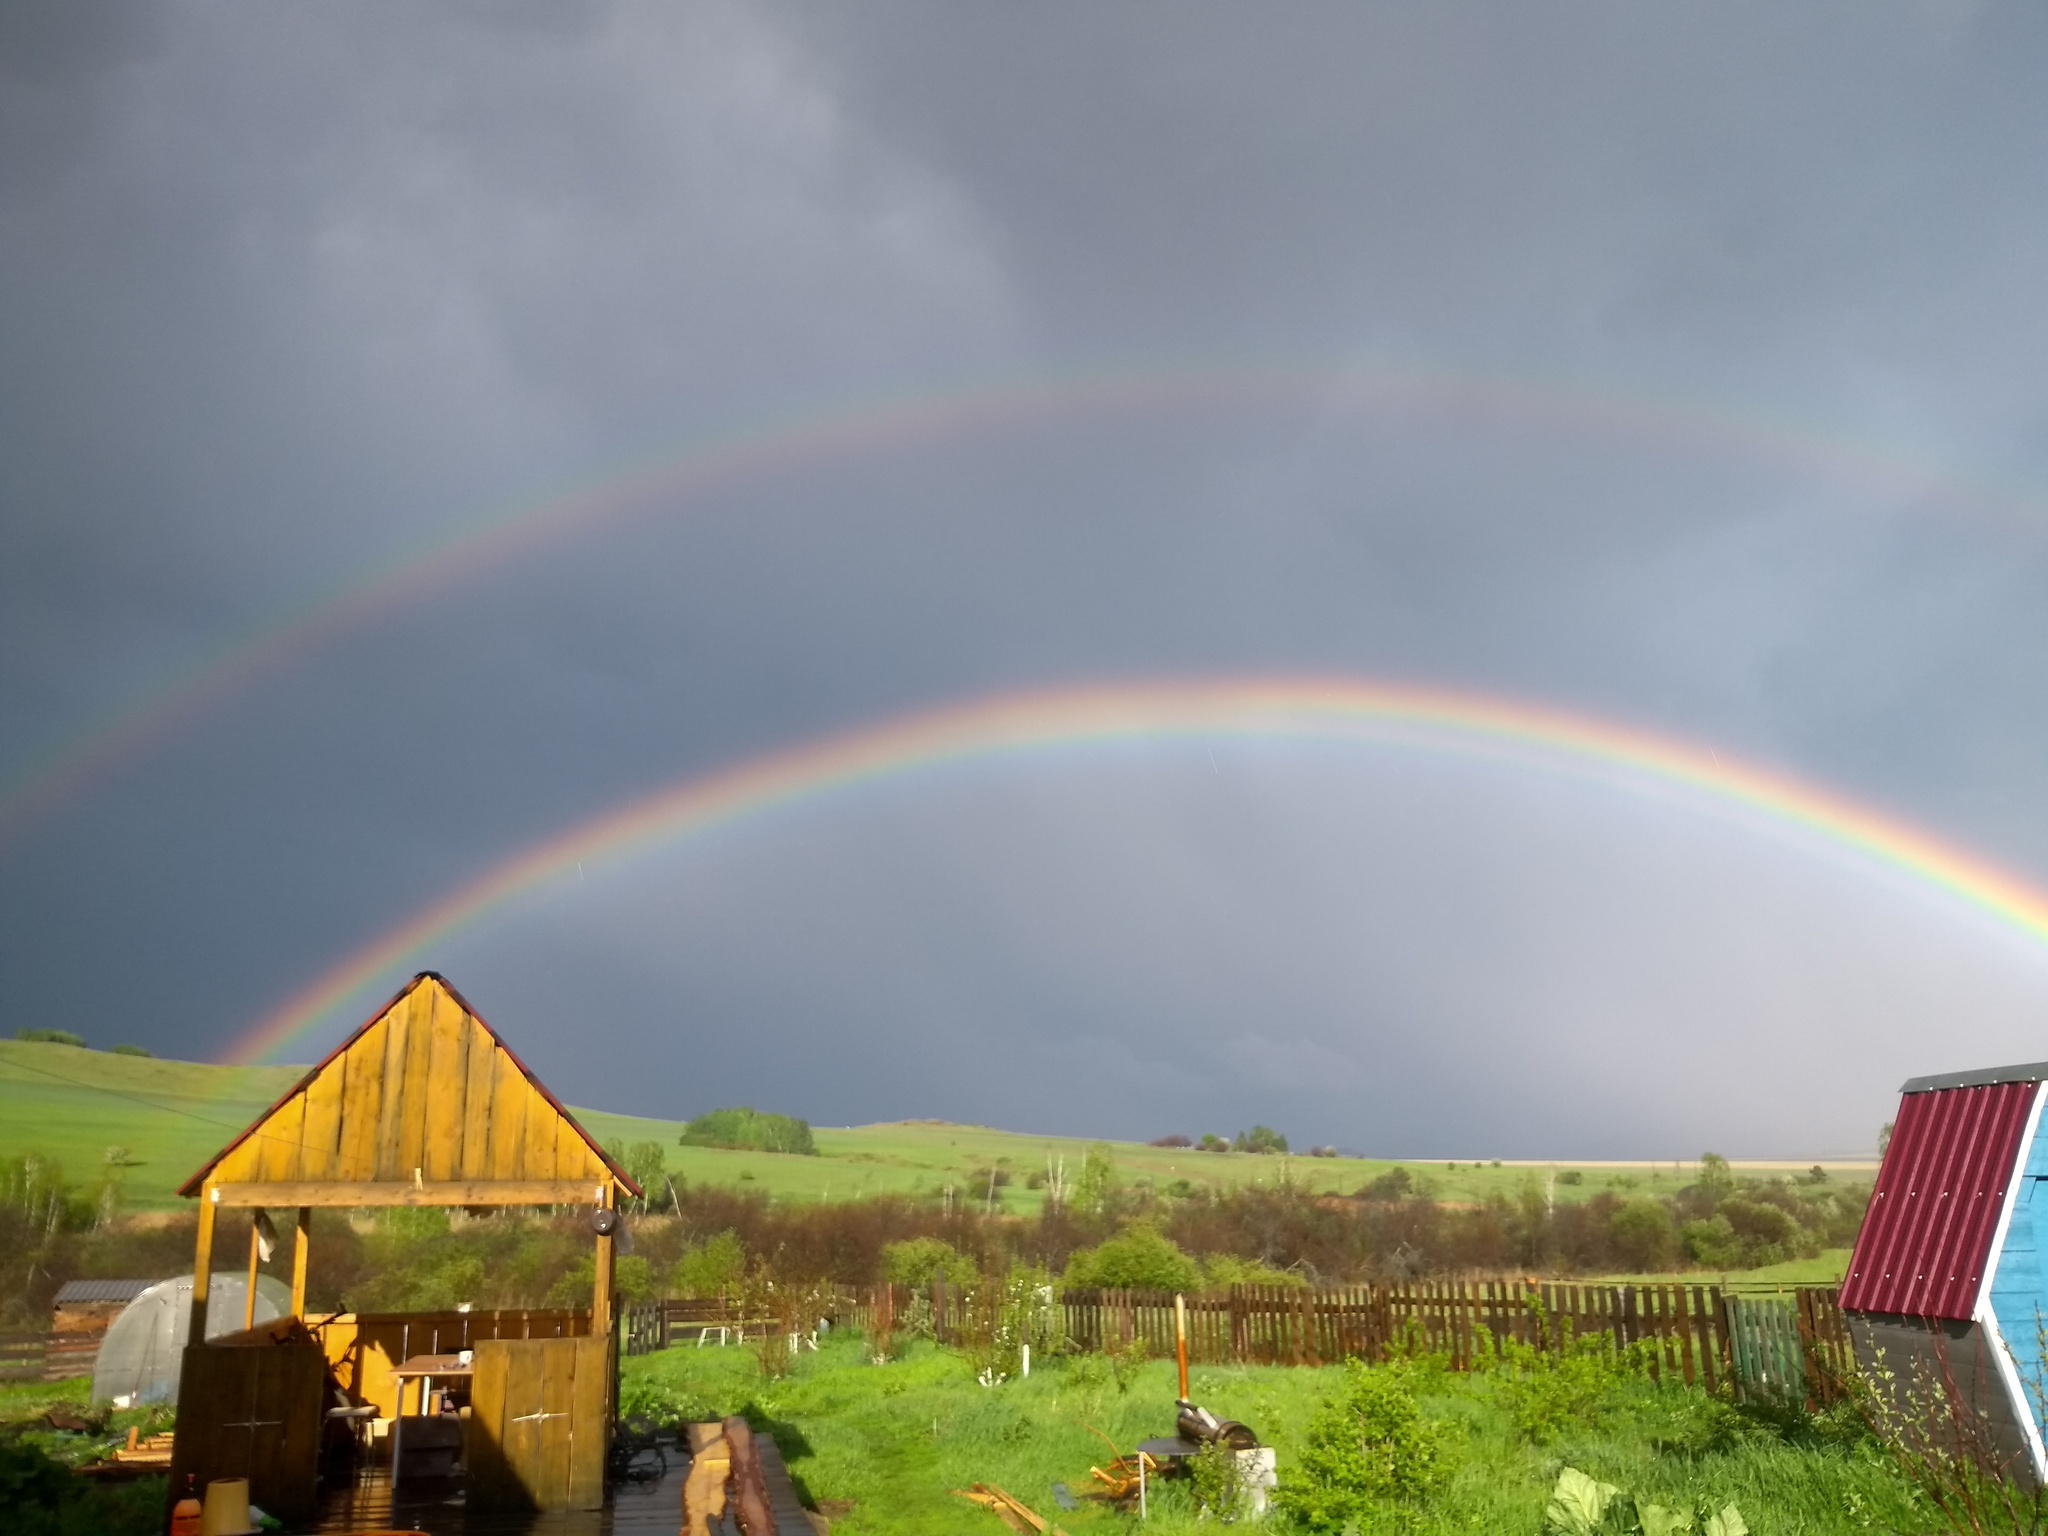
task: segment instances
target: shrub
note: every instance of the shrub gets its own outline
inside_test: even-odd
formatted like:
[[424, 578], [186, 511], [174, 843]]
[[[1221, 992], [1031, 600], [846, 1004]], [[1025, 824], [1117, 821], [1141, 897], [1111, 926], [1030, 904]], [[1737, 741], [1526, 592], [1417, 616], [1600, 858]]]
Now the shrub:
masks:
[[1345, 1388], [1327, 1400], [1311, 1420], [1293, 1468], [1283, 1474], [1276, 1500], [1281, 1509], [1310, 1529], [1336, 1531], [1353, 1522], [1367, 1523], [1381, 1505], [1417, 1505], [1442, 1486], [1449, 1476], [1445, 1428], [1424, 1418], [1414, 1389], [1414, 1367], [1403, 1364], [1367, 1367], [1354, 1360], [1347, 1363]]
[[147, 1048], [139, 1045], [128, 1043], [123, 1043], [110, 1047], [110, 1053], [137, 1057], [154, 1058], [155, 1053]]
[[1138, 1223], [1094, 1248], [1075, 1253], [1070, 1260], [1062, 1282], [1069, 1287], [1185, 1291], [1196, 1288], [1201, 1276], [1194, 1262], [1180, 1248], [1148, 1224]]
[[1617, 1254], [1625, 1265], [1640, 1270], [1656, 1270], [1668, 1267], [1677, 1255], [1677, 1232], [1669, 1209], [1660, 1201], [1645, 1196], [1626, 1201], [1608, 1220], [1608, 1233]]
[[1541, 1342], [1533, 1345], [1510, 1339], [1501, 1340], [1497, 1357], [1488, 1349], [1477, 1350], [1474, 1357], [1495, 1375], [1497, 1397], [1515, 1429], [1532, 1442], [1546, 1441], [1567, 1427], [1595, 1422], [1611, 1407], [1614, 1396], [1622, 1387], [1647, 1375], [1655, 1344], [1647, 1341], [1619, 1350], [1606, 1332], [1575, 1337], [1569, 1321], [1552, 1320], [1532, 1295], [1529, 1299]]
[[83, 1037], [65, 1030], [45, 1028], [24, 1028], [17, 1031], [16, 1039], [23, 1041], [60, 1044], [86, 1049], [87, 1043]]
[[1367, 1182], [1359, 1192], [1362, 1199], [1384, 1202], [1395, 1202], [1406, 1198], [1411, 1190], [1413, 1182], [1412, 1177], [1404, 1167], [1397, 1166]]
[[806, 1155], [817, 1155], [811, 1128], [806, 1120], [739, 1107], [711, 1111], [688, 1122], [679, 1138], [679, 1144]]
[[951, 1285], [958, 1286], [972, 1282], [977, 1272], [975, 1264], [945, 1240], [934, 1237], [921, 1237], [887, 1244], [882, 1248], [882, 1270], [885, 1281], [921, 1288], [929, 1287], [935, 1279], [943, 1278]]
[[678, 1296], [687, 1299], [709, 1299], [719, 1296], [737, 1285], [746, 1273], [746, 1253], [734, 1231], [726, 1230], [685, 1250], [671, 1270], [670, 1287]]
[[1236, 1140], [1237, 1150], [1255, 1154], [1283, 1154], [1289, 1151], [1287, 1137], [1263, 1125], [1255, 1125], [1251, 1130], [1240, 1133]]
[[1204, 1133], [1199, 1142], [1199, 1150], [1211, 1152], [1228, 1152], [1231, 1144], [1224, 1138], [1213, 1133]]
[[1172, 1134], [1157, 1138], [1150, 1143], [1151, 1146], [1161, 1148], [1188, 1148], [1193, 1146], [1193, 1142], [1190, 1137], [1178, 1134]]
[[990, 1388], [1019, 1374], [1023, 1349], [1028, 1346], [1042, 1358], [1063, 1348], [1066, 1342], [1060, 1324], [1060, 1312], [1049, 1276], [1043, 1271], [1018, 1266], [1005, 1275], [980, 1278], [963, 1298], [963, 1324], [960, 1349], [977, 1381]]
[[1203, 1281], [1210, 1289], [1226, 1289], [1232, 1286], [1279, 1286], [1305, 1288], [1308, 1282], [1297, 1272], [1279, 1269], [1229, 1254], [1212, 1254], [1200, 1261]]

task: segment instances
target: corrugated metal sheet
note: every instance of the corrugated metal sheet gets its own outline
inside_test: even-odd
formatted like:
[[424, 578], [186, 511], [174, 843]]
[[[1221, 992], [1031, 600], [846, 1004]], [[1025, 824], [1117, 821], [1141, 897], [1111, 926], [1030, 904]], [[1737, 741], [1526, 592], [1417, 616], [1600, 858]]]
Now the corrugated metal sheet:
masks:
[[124, 1303], [132, 1301], [155, 1282], [147, 1279], [70, 1280], [60, 1287], [54, 1298], [55, 1306]]
[[2026, 1081], [1906, 1094], [1841, 1291], [1841, 1306], [1853, 1310], [1968, 1321], [1989, 1263], [1991, 1243], [2016, 1167], [2020, 1143], [2039, 1085]]

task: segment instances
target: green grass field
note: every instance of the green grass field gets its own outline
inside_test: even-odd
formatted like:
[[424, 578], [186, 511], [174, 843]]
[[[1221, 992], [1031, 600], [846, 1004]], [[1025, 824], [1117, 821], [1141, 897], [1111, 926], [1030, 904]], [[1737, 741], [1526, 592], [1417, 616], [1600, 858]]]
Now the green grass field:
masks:
[[[0, 1158], [36, 1151], [56, 1158], [74, 1182], [95, 1182], [111, 1146], [127, 1149], [121, 1202], [129, 1210], [175, 1209], [177, 1185], [262, 1112], [305, 1071], [295, 1067], [228, 1067], [126, 1056], [49, 1043], [0, 1041]], [[894, 1123], [814, 1132], [820, 1155], [811, 1157], [678, 1146], [681, 1121], [639, 1118], [577, 1107], [576, 1116], [600, 1141], [661, 1141], [670, 1174], [699, 1183], [751, 1189], [788, 1201], [846, 1200], [877, 1193], [931, 1194], [950, 1183], [958, 1200], [985, 1205], [991, 1168], [1008, 1172], [1011, 1182], [994, 1190], [996, 1205], [1011, 1212], [1034, 1213], [1045, 1198], [1026, 1181], [1063, 1158], [1068, 1179], [1078, 1176], [1088, 1141], [933, 1122]], [[1112, 1156], [1125, 1181], [1222, 1187], [1289, 1180], [1316, 1192], [1352, 1193], [1372, 1178], [1400, 1165], [1444, 1202], [1479, 1202], [1497, 1193], [1515, 1196], [1532, 1185], [1561, 1201], [1580, 1199], [1604, 1189], [1671, 1192], [1694, 1178], [1692, 1163], [1549, 1165], [1256, 1156], [1111, 1143]], [[1841, 1177], [1869, 1177], [1870, 1165], [1830, 1164]]]
[[[763, 1380], [750, 1350], [677, 1349], [623, 1362], [627, 1403], [658, 1404], [672, 1417], [701, 1419], [742, 1412], [776, 1436], [802, 1492], [827, 1512], [841, 1535], [1002, 1532], [997, 1519], [950, 1496], [977, 1481], [997, 1484], [1070, 1533], [1123, 1530], [1132, 1517], [1086, 1500], [1071, 1513], [1056, 1506], [1054, 1483], [1083, 1494], [1111, 1450], [1173, 1433], [1174, 1369], [1165, 1361], [1144, 1365], [1121, 1391], [1104, 1361], [1069, 1358], [1042, 1363], [1030, 1379], [982, 1389], [958, 1356], [924, 1343], [883, 1367], [868, 1363], [861, 1339], [841, 1333], [779, 1381]], [[1627, 1381], [1611, 1389], [1552, 1438], [1532, 1439], [1517, 1430], [1498, 1378], [1438, 1374], [1422, 1387], [1423, 1411], [1444, 1428], [1449, 1481], [1419, 1509], [1389, 1511], [1387, 1531], [1538, 1534], [1551, 1487], [1566, 1464], [1664, 1506], [1736, 1503], [1752, 1531], [1825, 1533], [1923, 1528], [1909, 1493], [1875, 1446], [1786, 1436], [1690, 1389]], [[1309, 1417], [1342, 1378], [1338, 1368], [1195, 1368], [1190, 1385], [1196, 1401], [1250, 1425], [1277, 1450], [1282, 1484], [1293, 1473]], [[1147, 1528], [1168, 1536], [1211, 1528], [1197, 1517], [1183, 1483], [1158, 1489]]]

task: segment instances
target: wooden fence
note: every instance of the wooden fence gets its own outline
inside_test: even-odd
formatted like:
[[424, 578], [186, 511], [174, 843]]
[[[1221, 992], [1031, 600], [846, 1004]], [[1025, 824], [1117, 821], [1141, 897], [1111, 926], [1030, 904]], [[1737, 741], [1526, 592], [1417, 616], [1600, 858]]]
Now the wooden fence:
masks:
[[0, 1382], [52, 1381], [90, 1374], [94, 1369], [102, 1335], [96, 1333], [0, 1334]]
[[[1652, 1372], [1714, 1391], [1725, 1385], [1740, 1395], [1794, 1395], [1822, 1404], [1836, 1399], [1855, 1370], [1853, 1352], [1831, 1288], [1808, 1287], [1769, 1296], [1725, 1296], [1719, 1286], [1532, 1284], [1517, 1280], [1461, 1280], [1336, 1288], [1232, 1287], [1228, 1292], [1186, 1297], [1190, 1361], [1199, 1364], [1329, 1364], [1353, 1357], [1371, 1361], [1414, 1350], [1447, 1355], [1455, 1369], [1470, 1369], [1482, 1351], [1501, 1352], [1507, 1340], [1539, 1349], [1561, 1349], [1568, 1339], [1602, 1335], [1620, 1346], [1640, 1346]], [[1175, 1348], [1174, 1295], [1156, 1292], [1069, 1290], [1057, 1296], [1060, 1329], [1076, 1348], [1095, 1353], [1141, 1346], [1146, 1354], [1169, 1357]], [[966, 1296], [941, 1283], [928, 1292], [895, 1286], [886, 1304], [899, 1327], [917, 1317], [943, 1342], [957, 1342], [968, 1323]], [[843, 1326], [866, 1327], [883, 1301], [882, 1287], [842, 1292], [838, 1319]]]

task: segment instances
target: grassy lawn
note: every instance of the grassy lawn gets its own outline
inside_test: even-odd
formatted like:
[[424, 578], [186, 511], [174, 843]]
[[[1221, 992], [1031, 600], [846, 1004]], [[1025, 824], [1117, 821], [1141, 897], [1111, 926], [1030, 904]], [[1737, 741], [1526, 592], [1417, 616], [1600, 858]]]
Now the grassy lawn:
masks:
[[[958, 1356], [924, 1343], [884, 1367], [868, 1363], [859, 1338], [841, 1334], [778, 1381], [765, 1380], [747, 1350], [679, 1349], [623, 1362], [627, 1401], [656, 1399], [687, 1419], [744, 1412], [776, 1436], [803, 1491], [834, 1517], [834, 1530], [848, 1535], [1003, 1532], [995, 1518], [948, 1495], [977, 1481], [996, 1483], [1071, 1533], [1123, 1529], [1131, 1517], [1088, 1500], [1072, 1513], [1057, 1510], [1051, 1485], [1063, 1481], [1077, 1496], [1091, 1487], [1090, 1470], [1111, 1454], [1096, 1429], [1127, 1451], [1140, 1439], [1173, 1433], [1174, 1376], [1168, 1362], [1144, 1364], [1121, 1390], [1100, 1357], [1041, 1362], [1030, 1380], [980, 1388]], [[1387, 1511], [1390, 1531], [1536, 1533], [1561, 1466], [1571, 1465], [1640, 1497], [1667, 1505], [1734, 1502], [1757, 1535], [1924, 1529], [1926, 1520], [1877, 1448], [1852, 1439], [1801, 1444], [1690, 1389], [1630, 1381], [1614, 1386], [1552, 1439], [1532, 1440], [1515, 1428], [1504, 1378], [1426, 1375], [1420, 1399], [1426, 1416], [1446, 1427], [1449, 1481], [1419, 1509]], [[1318, 1403], [1342, 1383], [1341, 1369], [1199, 1368], [1192, 1372], [1193, 1396], [1219, 1414], [1249, 1423], [1277, 1450], [1284, 1485]], [[1166, 1536], [1204, 1529], [1182, 1484], [1160, 1488], [1150, 1527]]]
[[1845, 1277], [1852, 1249], [1833, 1247], [1810, 1259], [1798, 1259], [1747, 1270], [1720, 1272], [1700, 1270], [1591, 1277], [1582, 1284], [1651, 1284], [1674, 1283], [1689, 1285], [1718, 1284], [1735, 1291], [1765, 1291], [1803, 1286], [1839, 1285]]
[[[0, 1041], [0, 1158], [38, 1151], [56, 1157], [74, 1182], [91, 1183], [99, 1177], [108, 1147], [126, 1148], [131, 1162], [123, 1175], [123, 1207], [139, 1211], [182, 1208], [174, 1188], [280, 1096], [305, 1070], [297, 1067], [228, 1067], [127, 1056], [48, 1043]], [[816, 1157], [678, 1146], [682, 1121], [632, 1117], [579, 1108], [573, 1112], [600, 1141], [660, 1141], [671, 1173], [696, 1182], [758, 1190], [781, 1200], [836, 1201], [880, 1193], [931, 1194], [949, 1182], [962, 1202], [988, 1203], [987, 1171], [1001, 1168], [1012, 1182], [993, 1191], [997, 1207], [1014, 1213], [1035, 1214], [1044, 1198], [1025, 1181], [1063, 1158], [1069, 1180], [1077, 1176], [1089, 1142], [936, 1122], [897, 1123], [815, 1131]], [[1131, 1183], [1225, 1187], [1290, 1180], [1314, 1192], [1352, 1193], [1367, 1181], [1400, 1165], [1444, 1203], [1478, 1203], [1497, 1193], [1513, 1198], [1533, 1187], [1563, 1202], [1606, 1190], [1669, 1193], [1693, 1180], [1693, 1164], [1592, 1165], [1456, 1164], [1207, 1153], [1126, 1143], [1108, 1143], [1121, 1177]], [[1839, 1165], [1847, 1178], [1867, 1176], [1869, 1169]]]

